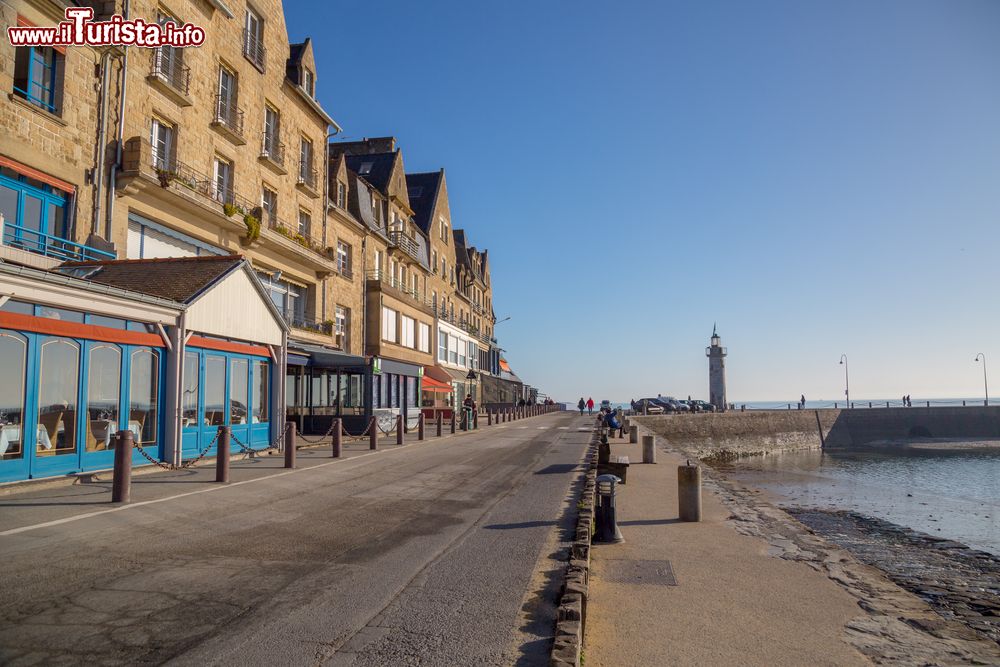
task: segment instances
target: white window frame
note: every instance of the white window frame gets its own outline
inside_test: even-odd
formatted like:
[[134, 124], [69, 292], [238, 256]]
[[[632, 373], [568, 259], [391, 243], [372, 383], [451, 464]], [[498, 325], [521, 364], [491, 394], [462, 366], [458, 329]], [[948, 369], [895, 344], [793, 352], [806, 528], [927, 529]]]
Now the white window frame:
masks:
[[416, 319], [405, 315], [401, 315], [400, 320], [400, 328], [401, 332], [400, 339], [400, 344], [409, 348], [416, 348], [416, 342], [415, 338], [416, 332]]
[[430, 353], [430, 326], [423, 322], [418, 322], [418, 351], [426, 353]]
[[382, 310], [381, 333], [382, 340], [391, 343], [397, 343], [398, 339], [397, 324], [397, 312], [383, 305]]

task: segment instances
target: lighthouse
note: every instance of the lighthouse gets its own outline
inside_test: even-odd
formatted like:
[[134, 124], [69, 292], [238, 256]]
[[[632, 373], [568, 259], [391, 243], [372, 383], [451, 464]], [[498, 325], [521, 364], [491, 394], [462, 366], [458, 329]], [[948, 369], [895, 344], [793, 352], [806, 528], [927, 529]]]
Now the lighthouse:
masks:
[[710, 342], [710, 346], [706, 348], [706, 355], [709, 359], [709, 388], [710, 402], [720, 411], [725, 411], [728, 406], [726, 395], [725, 372], [725, 358], [727, 354], [726, 348], [721, 346], [721, 340], [714, 325]]

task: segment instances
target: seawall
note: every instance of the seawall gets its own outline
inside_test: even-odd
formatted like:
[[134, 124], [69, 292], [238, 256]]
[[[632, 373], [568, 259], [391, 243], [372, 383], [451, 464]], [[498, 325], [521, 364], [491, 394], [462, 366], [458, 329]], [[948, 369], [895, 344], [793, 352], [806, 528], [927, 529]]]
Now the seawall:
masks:
[[634, 418], [660, 436], [673, 447], [699, 459], [724, 460], [746, 456], [821, 448], [905, 447], [918, 444], [924, 446], [949, 440], [1000, 440], [1000, 407], [959, 407], [846, 409], [734, 412], [715, 414], [669, 415]]

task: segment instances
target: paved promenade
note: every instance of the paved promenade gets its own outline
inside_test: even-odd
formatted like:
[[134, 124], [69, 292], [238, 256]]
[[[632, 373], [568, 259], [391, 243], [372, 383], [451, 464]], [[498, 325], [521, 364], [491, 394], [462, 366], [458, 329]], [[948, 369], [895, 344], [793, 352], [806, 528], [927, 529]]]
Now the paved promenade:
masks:
[[233, 463], [230, 485], [215, 484], [212, 467], [134, 477], [131, 506], [112, 506], [108, 482], [43, 488], [0, 497], [0, 664], [153, 664], [230, 665], [545, 664], [549, 654], [559, 567], [564, 522], [571, 522], [571, 490], [589, 435], [570, 413], [558, 413], [419, 442], [412, 433], [406, 445], [370, 453], [365, 442], [345, 446], [347, 458], [331, 460], [329, 448], [299, 451], [299, 469], [284, 471], [280, 455]]
[[[585, 650], [586, 667], [622, 665], [639, 666], [686, 665], [858, 665], [870, 663], [845, 641], [845, 624], [862, 613], [854, 598], [823, 574], [803, 564], [768, 556], [769, 545], [764, 540], [739, 534], [727, 520], [730, 513], [714, 494], [704, 491], [702, 523], [677, 522], [677, 466], [685, 462], [679, 455], [657, 451], [657, 465], [642, 465], [641, 444], [629, 445], [626, 440], [612, 440], [612, 456], [627, 455], [631, 462], [626, 485], [618, 487], [618, 519], [625, 543], [593, 545]], [[668, 586], [662, 575], [668, 562], [677, 584]]]

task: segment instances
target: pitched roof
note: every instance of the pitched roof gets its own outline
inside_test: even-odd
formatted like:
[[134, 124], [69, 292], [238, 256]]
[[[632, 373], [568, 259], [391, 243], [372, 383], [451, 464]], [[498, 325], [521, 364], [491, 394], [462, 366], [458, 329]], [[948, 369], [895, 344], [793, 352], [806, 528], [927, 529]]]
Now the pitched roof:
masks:
[[425, 233], [430, 234], [433, 222], [431, 218], [437, 200], [437, 196], [443, 175], [443, 170], [436, 172], [405, 174], [410, 205], [415, 213], [414, 219], [416, 223]]
[[98, 262], [66, 262], [57, 267], [60, 272], [72, 274], [90, 281], [133, 291], [182, 303], [190, 303], [207, 288], [239, 266], [246, 260], [240, 255], [223, 256], [208, 255], [195, 257], [121, 260]]
[[356, 173], [381, 192], [388, 195], [388, 186], [397, 153], [377, 153], [379, 154], [347, 155], [346, 160], [348, 168]]

